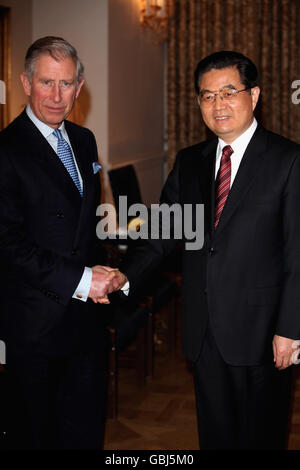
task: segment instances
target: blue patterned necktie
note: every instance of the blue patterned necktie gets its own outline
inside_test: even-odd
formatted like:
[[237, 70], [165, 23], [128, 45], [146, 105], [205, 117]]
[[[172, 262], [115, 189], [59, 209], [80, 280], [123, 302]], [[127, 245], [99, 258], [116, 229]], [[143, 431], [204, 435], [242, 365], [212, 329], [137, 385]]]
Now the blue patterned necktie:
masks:
[[60, 130], [56, 129], [53, 133], [58, 139], [57, 148], [57, 153], [61, 161], [67, 170], [76, 186], [79, 191], [82, 197], [82, 190], [77, 170], [75, 164], [71, 149], [67, 141], [63, 137]]

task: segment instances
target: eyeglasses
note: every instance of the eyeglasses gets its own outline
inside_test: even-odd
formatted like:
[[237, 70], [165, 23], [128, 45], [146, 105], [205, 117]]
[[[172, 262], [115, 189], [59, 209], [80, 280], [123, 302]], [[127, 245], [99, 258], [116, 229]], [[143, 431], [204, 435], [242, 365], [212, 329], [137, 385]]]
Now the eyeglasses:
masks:
[[233, 88], [232, 88], [224, 87], [226, 88], [221, 88], [218, 92], [204, 91], [200, 91], [199, 96], [200, 103], [203, 105], [208, 105], [213, 103], [216, 101], [216, 97], [219, 96], [222, 101], [229, 103], [231, 103], [235, 101], [239, 93], [242, 92], [246, 91], [250, 89], [249, 87], [241, 90], [237, 90]]

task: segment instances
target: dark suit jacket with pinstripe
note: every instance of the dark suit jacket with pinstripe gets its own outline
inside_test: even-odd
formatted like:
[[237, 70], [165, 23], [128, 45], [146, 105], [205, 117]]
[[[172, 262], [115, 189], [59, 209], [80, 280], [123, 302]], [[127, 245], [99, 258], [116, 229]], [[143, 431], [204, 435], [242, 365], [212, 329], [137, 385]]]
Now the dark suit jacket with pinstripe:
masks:
[[4, 336], [11, 351], [16, 354], [20, 354], [26, 350], [33, 351], [40, 351], [46, 354], [60, 354], [89, 341], [90, 329], [95, 327], [93, 316], [86, 313], [92, 309], [92, 302], [85, 303], [71, 298], [82, 276], [84, 267], [94, 265], [96, 261], [96, 236], [95, 232], [96, 216], [96, 208], [100, 200], [100, 183], [99, 174], [94, 175], [92, 163], [98, 160], [95, 138], [90, 131], [67, 121], [65, 125], [82, 176], [84, 189], [82, 198], [63, 165], [51, 147], [24, 111], [4, 130], [0, 133], [0, 250], [2, 265], [2, 270], [5, 274], [6, 287], [2, 297], [2, 317], [4, 325], [0, 336]]
[[[196, 360], [199, 354], [206, 325], [209, 318], [219, 349], [225, 361], [234, 365], [256, 365], [272, 359], [272, 339], [274, 334], [296, 339], [300, 337], [300, 146], [278, 135], [272, 133], [258, 126], [245, 152], [225, 206], [217, 230], [213, 230], [215, 189], [215, 163], [217, 139], [201, 143], [180, 151], [162, 193], [162, 202], [186, 204], [202, 203], [205, 207], [205, 235], [203, 248], [195, 251], [183, 251], [182, 324], [184, 353], [190, 360]], [[153, 268], [174, 246], [174, 240], [153, 240], [146, 243], [127, 258], [123, 266], [133, 289], [142, 281], [145, 273]]]

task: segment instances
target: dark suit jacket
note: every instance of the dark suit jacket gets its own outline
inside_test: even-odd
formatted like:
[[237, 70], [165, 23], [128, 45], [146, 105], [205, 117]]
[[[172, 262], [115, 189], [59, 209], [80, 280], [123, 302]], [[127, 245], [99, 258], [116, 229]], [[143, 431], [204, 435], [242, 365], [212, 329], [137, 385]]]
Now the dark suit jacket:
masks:
[[[186, 204], [202, 203], [205, 207], [205, 239], [203, 248], [196, 251], [184, 251], [183, 258], [182, 321], [183, 351], [190, 360], [195, 361], [199, 355], [208, 317], [218, 346], [225, 361], [234, 365], [256, 365], [272, 359], [272, 339], [274, 334], [299, 340], [300, 333], [300, 146], [258, 126], [245, 152], [225, 206], [217, 230], [213, 230], [215, 189], [215, 162], [217, 139], [201, 143], [180, 151], [162, 193], [162, 202]], [[153, 268], [174, 246], [174, 241], [151, 240], [146, 243], [127, 258], [123, 267], [134, 290], [143, 279], [144, 274]]]
[[99, 174], [94, 175], [92, 163], [98, 160], [95, 138], [90, 131], [67, 121], [65, 125], [83, 179], [84, 193], [82, 198], [62, 163], [51, 147], [24, 111], [4, 130], [0, 133], [0, 250], [2, 265], [2, 272], [5, 272], [7, 284], [2, 297], [4, 304], [2, 311], [4, 326], [1, 336], [4, 336], [11, 351], [16, 354], [22, 353], [26, 350], [42, 352], [46, 354], [58, 354], [67, 352], [81, 344], [93, 325], [92, 315], [86, 313], [93, 305], [71, 298], [81, 278], [85, 266], [95, 265], [96, 236], [95, 232], [96, 216], [96, 208], [100, 201], [100, 183]]

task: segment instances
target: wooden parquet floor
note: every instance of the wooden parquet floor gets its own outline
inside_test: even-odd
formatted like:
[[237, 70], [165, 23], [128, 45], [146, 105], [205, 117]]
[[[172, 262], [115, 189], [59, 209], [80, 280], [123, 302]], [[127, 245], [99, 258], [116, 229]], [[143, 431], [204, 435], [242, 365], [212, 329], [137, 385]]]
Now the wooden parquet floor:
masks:
[[155, 369], [154, 376], [142, 389], [136, 385], [135, 371], [131, 369], [119, 369], [119, 385], [118, 418], [114, 420], [107, 420], [104, 446], [104, 450], [155, 450], [197, 449], [197, 429], [192, 375], [185, 360], [178, 354], [174, 357], [164, 357], [160, 355], [155, 357]]
[[[171, 355], [156, 346], [154, 377], [141, 387], [137, 386], [135, 370], [122, 368], [119, 371], [118, 416], [116, 420], [108, 419], [105, 434], [104, 450], [198, 450], [196, 415], [192, 375], [188, 364], [181, 354], [179, 340], [175, 352]], [[300, 450], [300, 366], [294, 366], [294, 379], [293, 394], [288, 445], [288, 450]]]

